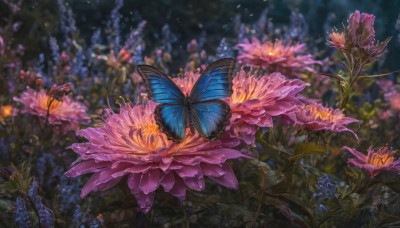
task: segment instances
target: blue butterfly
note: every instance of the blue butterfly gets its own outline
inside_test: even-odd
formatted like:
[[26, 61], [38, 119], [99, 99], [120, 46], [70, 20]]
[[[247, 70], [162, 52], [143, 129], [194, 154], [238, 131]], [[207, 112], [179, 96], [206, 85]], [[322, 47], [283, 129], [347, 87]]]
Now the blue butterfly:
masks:
[[156, 122], [169, 139], [178, 142], [184, 141], [187, 124], [188, 122], [191, 133], [194, 134], [196, 129], [199, 134], [211, 141], [218, 139], [226, 126], [229, 125], [229, 120], [231, 116], [231, 111], [229, 106], [226, 102], [218, 99], [230, 97], [232, 93], [232, 85], [233, 71], [235, 63], [234, 59], [227, 58], [218, 60], [208, 66], [194, 85], [189, 95], [184, 95], [180, 88], [167, 76], [152, 66], [146, 65], [141, 65], [137, 68], [145, 83], [149, 98], [160, 104], [155, 108], [155, 118]]

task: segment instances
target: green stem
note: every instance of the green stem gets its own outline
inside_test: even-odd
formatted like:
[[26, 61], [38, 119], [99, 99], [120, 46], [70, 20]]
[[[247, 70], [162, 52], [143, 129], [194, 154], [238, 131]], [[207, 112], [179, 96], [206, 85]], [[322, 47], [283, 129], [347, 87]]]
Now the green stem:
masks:
[[[343, 88], [341, 84], [340, 87], [340, 95], [341, 93], [340, 100], [340, 108], [341, 110], [344, 109], [345, 105], [347, 104], [350, 93], [351, 90], [355, 82], [356, 82], [360, 75], [365, 65], [366, 64], [360, 61], [358, 64], [356, 63], [352, 65], [351, 72], [350, 70], [349, 78], [346, 82], [344, 89]], [[354, 74], [354, 72], [356, 68], [357, 68], [357, 70]], [[357, 67], [359, 64], [358, 68]]]
[[45, 133], [45, 131], [47, 127], [49, 120], [50, 112], [49, 114], [51, 105], [55, 99], [56, 98], [52, 97], [49, 103], [47, 108], [46, 121], [41, 134], [40, 141], [42, 141], [42, 139]]
[[255, 224], [258, 218], [261, 213], [262, 205], [263, 207], [264, 195], [264, 187], [265, 183], [264, 176], [265, 176], [264, 172], [260, 172], [262, 173], [261, 190], [261, 194], [257, 210], [255, 215], [249, 227], [250, 228], [252, 228]]
[[88, 204], [88, 206], [81, 218], [79, 225], [77, 227], [79, 228], [83, 222], [85, 217], [86, 217], [87, 214], [90, 208], [91, 203], [91, 199]]
[[184, 214], [185, 222], [187, 228], [190, 228], [189, 221], [186, 210], [185, 209], [182, 202], [180, 203], [181, 205], [181, 207]]
[[38, 219], [39, 227], [41, 228], [42, 226], [40, 220], [40, 218], [37, 207], [35, 205], [32, 199], [29, 195], [26, 195], [26, 196], [30, 203], [32, 207], [33, 208], [36, 215]]

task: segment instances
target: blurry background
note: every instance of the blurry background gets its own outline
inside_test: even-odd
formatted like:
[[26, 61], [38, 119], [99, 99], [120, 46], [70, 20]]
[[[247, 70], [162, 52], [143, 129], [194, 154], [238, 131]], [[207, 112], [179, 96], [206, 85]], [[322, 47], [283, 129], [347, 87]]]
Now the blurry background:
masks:
[[[250, 0], [243, 1], [231, 0], [196, 1], [178, 0], [160, 0], [156, 1], [140, 0], [133, 1], [125, 1], [120, 11], [122, 16], [120, 29], [122, 38], [128, 36], [130, 31], [142, 20], [146, 20], [145, 37], [146, 45], [158, 43], [162, 34], [162, 28], [165, 24], [169, 24], [172, 37], [173, 56], [177, 64], [187, 57], [186, 44], [192, 39], [197, 39], [203, 35], [205, 42], [203, 47], [210, 55], [215, 53], [215, 48], [224, 36], [228, 39], [236, 37], [235, 29], [235, 20], [239, 17], [242, 23], [250, 24], [258, 21], [263, 10], [267, 9], [267, 17], [277, 30], [290, 26], [291, 20], [290, 16], [292, 11], [301, 13], [304, 17], [306, 24], [305, 29], [306, 39], [313, 39], [313, 47], [308, 43], [308, 48], [326, 49], [327, 52], [318, 57], [322, 58], [334, 51], [325, 41], [328, 32], [335, 26], [341, 31], [343, 23], [347, 24], [346, 20], [351, 12], [357, 10], [376, 15], [375, 27], [378, 41], [390, 36], [394, 37], [389, 44], [382, 70], [392, 71], [400, 68], [400, 1], [376, 0]], [[22, 3], [22, 9], [17, 16], [19, 20], [23, 22], [15, 37], [16, 43], [28, 43], [36, 48], [30, 47], [25, 54], [25, 59], [32, 59], [32, 55], [38, 56], [46, 47], [49, 52], [47, 38], [48, 34], [58, 34], [62, 36], [61, 30], [57, 32], [60, 12], [57, 1], [51, 0], [27, 0]], [[115, 5], [115, 0], [68, 0], [63, 2], [71, 8], [76, 21], [76, 25], [82, 42], [90, 43], [90, 38], [98, 27], [105, 28]], [[9, 10], [0, 0], [0, 15], [9, 15]], [[2, 27], [7, 21], [0, 21]], [[275, 31], [278, 35], [281, 31]]]

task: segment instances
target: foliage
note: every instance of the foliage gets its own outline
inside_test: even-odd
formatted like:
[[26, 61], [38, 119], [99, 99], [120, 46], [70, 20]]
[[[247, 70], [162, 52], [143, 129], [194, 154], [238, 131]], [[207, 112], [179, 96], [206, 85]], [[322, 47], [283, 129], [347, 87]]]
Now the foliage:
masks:
[[[129, 11], [129, 2], [120, 0], [97, 3], [107, 9], [107, 13], [97, 9], [93, 16], [107, 19], [89, 30], [90, 21], [82, 23], [86, 6], [78, 7], [76, 2], [52, 1], [41, 0], [36, 2], [3, 0], [0, 6], [0, 226], [23, 227], [286, 227], [390, 227], [399, 226], [400, 177], [398, 173], [398, 150], [400, 146], [400, 91], [396, 72], [385, 74], [396, 69], [385, 69], [385, 49], [392, 55], [395, 51], [395, 39], [377, 43], [374, 37], [382, 34], [381, 15], [377, 15], [375, 27], [373, 15], [354, 12], [342, 33], [336, 30], [321, 39], [332, 26], [331, 21], [311, 23], [313, 14], [302, 14], [305, 4], [299, 5], [298, 1], [282, 1], [299, 7], [300, 11], [283, 9], [281, 3], [265, 3], [266, 9], [258, 9], [259, 14], [251, 16], [245, 8], [253, 6], [251, 1], [231, 6], [244, 12], [235, 16], [224, 0], [211, 3], [207, 12], [203, 12], [196, 3], [177, 3], [171, 14], [193, 12], [205, 21], [215, 19], [219, 9], [226, 19], [226, 24], [202, 24], [187, 26], [190, 21], [173, 18], [159, 19], [162, 13], [143, 11]], [[75, 130], [82, 132], [103, 132], [111, 120], [120, 121], [120, 110], [150, 103], [147, 98], [144, 84], [136, 69], [137, 65], [146, 64], [155, 66], [181, 84], [192, 83], [198, 72], [217, 59], [240, 56], [237, 46], [251, 39], [257, 40], [257, 47], [250, 47], [253, 53], [261, 52], [257, 48], [277, 39], [280, 46], [289, 48], [301, 42], [301, 51], [315, 65], [296, 65], [297, 52], [282, 54], [297, 71], [288, 78], [278, 73], [269, 72], [265, 60], [263, 68], [253, 61], [250, 68], [242, 63], [236, 64], [234, 86], [235, 96], [228, 99], [234, 116], [221, 142], [228, 143], [241, 159], [217, 161], [237, 177], [238, 190], [230, 189], [207, 177], [201, 192], [185, 187], [186, 198], [182, 201], [160, 188], [154, 189], [154, 201], [145, 214], [127, 183], [128, 176], [121, 177], [113, 187], [98, 185], [98, 190], [81, 199], [80, 194], [86, 183], [91, 183], [90, 175], [68, 178], [65, 173], [91, 156], [91, 151], [76, 155], [74, 147], [88, 146], [88, 140], [77, 135]], [[121, 141], [133, 147], [129, 140], [118, 135], [123, 129], [134, 127], [113, 125], [113, 130]], [[102, 163], [85, 168], [102, 169], [107, 166]], [[102, 137], [98, 144], [100, 148], [111, 137]], [[318, 23], [321, 31], [316, 35], [311, 33]], [[325, 39], [338, 49], [337, 53], [325, 43]], [[170, 1], [161, 1], [157, 4], [169, 7]], [[287, 25], [273, 17], [286, 18]], [[390, 18], [394, 32], [396, 18]], [[315, 1], [312, 7], [315, 11], [320, 1]], [[203, 159], [218, 154], [209, 152]], [[191, 10], [185, 9], [186, 4], [193, 4]], [[148, 139], [147, 143], [155, 139], [148, 133]], [[112, 167], [118, 166], [119, 161], [114, 160]], [[116, 158], [104, 156], [109, 161]], [[181, 148], [174, 144], [170, 148]], [[285, 70], [284, 65], [277, 68]]]

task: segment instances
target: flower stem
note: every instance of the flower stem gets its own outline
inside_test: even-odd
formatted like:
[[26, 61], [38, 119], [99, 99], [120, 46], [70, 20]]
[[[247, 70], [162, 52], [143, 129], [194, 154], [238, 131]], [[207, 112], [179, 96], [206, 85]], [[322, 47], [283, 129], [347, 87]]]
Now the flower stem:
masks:
[[26, 195], [26, 196], [29, 201], [31, 205], [34, 210], [35, 213], [38, 218], [39, 227], [42, 228], [42, 226], [40, 220], [40, 216], [38, 212], [38, 210], [34, 203], [32, 199], [29, 195]]
[[40, 139], [41, 141], [43, 137], [49, 121], [50, 109], [51, 105], [55, 99], [53, 96], [49, 102], [47, 109], [46, 120], [44, 127], [43, 127]]
[[252, 228], [255, 224], [258, 218], [261, 213], [261, 211], [264, 199], [264, 187], [265, 183], [264, 176], [265, 176], [264, 172], [260, 172], [262, 173], [261, 190], [261, 194], [257, 210], [255, 215], [249, 227], [250, 228]]

